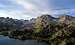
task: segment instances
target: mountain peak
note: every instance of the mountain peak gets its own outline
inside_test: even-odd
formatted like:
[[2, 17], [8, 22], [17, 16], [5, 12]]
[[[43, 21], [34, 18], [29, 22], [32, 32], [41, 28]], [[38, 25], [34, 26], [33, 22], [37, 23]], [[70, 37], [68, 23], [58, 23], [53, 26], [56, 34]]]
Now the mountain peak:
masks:
[[44, 19], [45, 18], [53, 19], [55, 18], [48, 14], [44, 14], [41, 16], [39, 17]]
[[73, 17], [69, 15], [61, 15], [63, 16], [59, 16], [59, 21], [60, 23], [64, 23], [69, 24], [71, 22], [73, 22], [71, 21], [75, 19], [75, 17]]

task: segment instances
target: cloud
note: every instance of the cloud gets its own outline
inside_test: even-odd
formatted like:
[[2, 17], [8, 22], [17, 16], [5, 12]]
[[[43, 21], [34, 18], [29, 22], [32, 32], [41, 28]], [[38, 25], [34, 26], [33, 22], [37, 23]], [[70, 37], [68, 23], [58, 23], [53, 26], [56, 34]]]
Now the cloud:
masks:
[[22, 8], [22, 7], [11, 0], [0, 0], [0, 9], [7, 10], [21, 10]]
[[[68, 4], [65, 2], [65, 0], [62, 0], [62, 2], [60, 0], [57, 0], [55, 1], [55, 0], [0, 0], [0, 16], [3, 16], [3, 17], [12, 17], [12, 18], [17, 18], [17, 19], [30, 19], [38, 16], [42, 14], [47, 14], [47, 13], [53, 16], [56, 16], [56, 15], [61, 15], [61, 14], [74, 14], [75, 10], [73, 7], [74, 7], [74, 4], [72, 4], [71, 2], [75, 3], [73, 1], [70, 2], [70, 1], [67, 0], [68, 1]], [[70, 6], [68, 4], [70, 4]], [[58, 3], [58, 2], [60, 2]], [[63, 7], [62, 6], [63, 5]], [[64, 4], [65, 3], [65, 4]], [[68, 7], [68, 8], [67, 8]], [[69, 9], [68, 9], [69, 8]]]
[[[37, 4], [33, 3], [32, 2], [36, 2], [36, 1], [33, 1], [31, 0], [32, 2], [28, 1], [28, 0], [13, 0], [12, 3], [14, 2], [14, 4], [19, 5], [20, 7], [22, 7], [22, 10], [20, 10], [18, 9], [19, 11], [17, 11], [15, 12], [15, 10], [13, 11], [13, 10], [11, 10], [11, 14], [10, 13], [9, 11], [8, 14], [12, 15], [13, 12], [13, 16], [15, 15], [16, 16], [18, 15], [18, 18], [20, 16], [21, 18], [24, 18], [24, 17], [28, 16], [32, 18], [34, 17], [37, 17], [38, 15], [41, 15], [42, 12], [46, 10], [48, 10], [47, 6], [45, 5], [46, 4], [44, 0], [44, 3], [40, 2], [41, 0], [39, 0], [37, 1]], [[42, 3], [41, 5], [40, 3]], [[48, 1], [47, 1], [48, 2]], [[45, 4], [44, 4], [45, 3]], [[44, 5], [43, 4], [44, 4]], [[45, 6], [46, 6], [46, 7]], [[45, 8], [45, 9], [44, 9]]]
[[0, 11], [0, 17], [8, 17], [16, 19], [27, 19], [25, 20], [30, 19], [31, 19], [31, 17], [22, 13], [23, 12], [17, 11], [7, 11], [9, 12], [1, 10]]

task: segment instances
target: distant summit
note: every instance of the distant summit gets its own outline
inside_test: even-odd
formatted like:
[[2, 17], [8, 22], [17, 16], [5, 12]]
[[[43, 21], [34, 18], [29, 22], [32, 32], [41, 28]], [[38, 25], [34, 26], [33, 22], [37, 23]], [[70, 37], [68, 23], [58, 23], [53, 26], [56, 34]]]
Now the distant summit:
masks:
[[40, 16], [40, 18], [44, 18], [55, 19], [55, 18], [50, 15], [46, 14], [42, 14], [44, 15]]

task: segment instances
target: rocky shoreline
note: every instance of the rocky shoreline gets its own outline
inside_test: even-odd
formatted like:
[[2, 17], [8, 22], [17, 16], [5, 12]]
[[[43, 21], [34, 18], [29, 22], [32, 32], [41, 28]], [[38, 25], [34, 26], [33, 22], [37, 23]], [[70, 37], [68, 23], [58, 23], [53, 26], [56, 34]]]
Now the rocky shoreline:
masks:
[[[48, 39], [41, 38], [39, 37], [33, 36], [33, 34], [29, 34], [19, 35], [11, 34], [13, 35], [9, 34], [9, 31], [2, 31], [1, 33], [0, 31], [0, 35], [7, 36], [10, 38], [21, 40], [23, 41], [28, 40], [37, 40], [39, 42], [43, 42], [48, 43]], [[16, 31], [13, 31], [10, 33], [14, 32]], [[21, 32], [22, 32], [22, 31], [21, 30]]]

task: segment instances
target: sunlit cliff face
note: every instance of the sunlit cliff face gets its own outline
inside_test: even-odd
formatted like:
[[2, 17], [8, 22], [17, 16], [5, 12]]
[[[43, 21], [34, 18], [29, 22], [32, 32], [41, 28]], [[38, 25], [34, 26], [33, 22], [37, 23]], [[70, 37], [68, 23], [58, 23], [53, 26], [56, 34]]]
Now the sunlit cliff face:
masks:
[[72, 22], [72, 18], [74, 17], [68, 16], [60, 16], [59, 18], [59, 22], [68, 24]]

